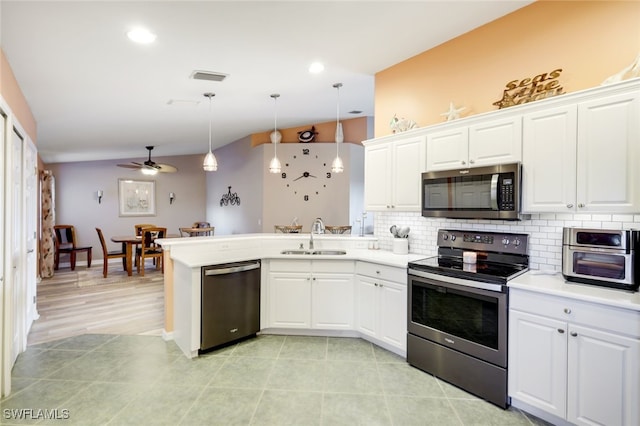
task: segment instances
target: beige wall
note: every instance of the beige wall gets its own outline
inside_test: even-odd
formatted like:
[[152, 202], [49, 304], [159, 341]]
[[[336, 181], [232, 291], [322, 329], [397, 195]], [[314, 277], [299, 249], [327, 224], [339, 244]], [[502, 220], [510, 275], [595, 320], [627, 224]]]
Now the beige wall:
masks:
[[11, 109], [13, 114], [19, 123], [27, 133], [35, 145], [37, 140], [37, 132], [35, 119], [27, 102], [16, 80], [12, 70], [3, 51], [0, 48], [0, 94]]
[[606, 78], [630, 64], [640, 52], [640, 1], [630, 1], [539, 1], [497, 20], [389, 68], [376, 74], [375, 83], [375, 137], [390, 135], [389, 121], [394, 114], [414, 120], [422, 127], [444, 121], [440, 114], [448, 110], [450, 102], [465, 107], [462, 117], [498, 109], [492, 103], [498, 101], [507, 82], [530, 77], [562, 67], [560, 83], [567, 93], [597, 86]]

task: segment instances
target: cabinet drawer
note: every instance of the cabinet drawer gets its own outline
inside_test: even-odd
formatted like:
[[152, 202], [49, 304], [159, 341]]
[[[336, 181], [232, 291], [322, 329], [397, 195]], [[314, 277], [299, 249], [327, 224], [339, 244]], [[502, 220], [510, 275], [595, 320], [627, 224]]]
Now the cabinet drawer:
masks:
[[400, 268], [388, 266], [385, 266], [378, 264], [366, 262], [357, 262], [356, 268], [356, 272], [358, 275], [362, 275], [394, 282], [405, 285], [407, 281], [407, 270], [404, 268]]
[[603, 330], [613, 331], [633, 337], [640, 338], [640, 312], [569, 298], [550, 295], [518, 289], [510, 289], [509, 308], [521, 311], [544, 316], [576, 324], [584, 325]]
[[314, 260], [312, 264], [312, 272], [335, 273], [348, 273], [353, 274], [355, 269], [354, 261], [350, 260]]
[[270, 259], [270, 271], [283, 272], [311, 272], [311, 260], [290, 260]]

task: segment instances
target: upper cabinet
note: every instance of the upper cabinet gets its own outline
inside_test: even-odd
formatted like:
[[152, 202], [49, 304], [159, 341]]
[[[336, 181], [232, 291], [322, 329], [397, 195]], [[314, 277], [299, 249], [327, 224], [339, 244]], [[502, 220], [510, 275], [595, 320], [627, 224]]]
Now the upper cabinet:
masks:
[[486, 166], [490, 165], [512, 163], [521, 161], [522, 149], [521, 115], [495, 120], [483, 120], [470, 125], [463, 125], [427, 134], [427, 171], [433, 171]]
[[640, 136], [640, 96], [637, 90], [537, 111], [523, 115], [523, 212], [586, 212], [631, 213], [640, 211], [640, 189], [638, 167]]
[[392, 138], [383, 140], [362, 142], [365, 147], [365, 169], [364, 173], [365, 185], [365, 209], [371, 211], [421, 211], [421, 174], [425, 169], [425, 137], [399, 134]]

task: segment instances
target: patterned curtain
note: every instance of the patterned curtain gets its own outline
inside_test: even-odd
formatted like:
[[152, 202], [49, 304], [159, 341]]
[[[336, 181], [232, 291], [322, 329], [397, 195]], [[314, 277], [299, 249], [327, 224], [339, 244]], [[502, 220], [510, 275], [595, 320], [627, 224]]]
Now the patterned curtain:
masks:
[[54, 273], [54, 249], [55, 251], [53, 236], [55, 220], [54, 200], [55, 194], [55, 178], [50, 170], [45, 170], [40, 173], [41, 184], [42, 220], [42, 237], [40, 251], [40, 274], [42, 278], [46, 278], [53, 277]]

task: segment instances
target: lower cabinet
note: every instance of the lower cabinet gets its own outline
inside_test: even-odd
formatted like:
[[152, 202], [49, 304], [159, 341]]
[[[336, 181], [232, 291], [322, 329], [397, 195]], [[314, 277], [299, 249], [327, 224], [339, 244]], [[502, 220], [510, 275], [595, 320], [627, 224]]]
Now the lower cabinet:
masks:
[[517, 406], [519, 401], [558, 418], [580, 425], [640, 425], [640, 408], [637, 402], [640, 397], [640, 312], [621, 309], [560, 297], [512, 289], [510, 293], [509, 344], [509, 395], [512, 399], [512, 404]]
[[270, 264], [269, 281], [269, 327], [280, 328], [320, 329], [339, 330], [350, 330], [354, 328], [353, 321], [354, 288], [353, 283], [354, 261], [296, 260], [272, 260]]
[[407, 316], [407, 298], [406, 269], [402, 268], [389, 267], [366, 262], [358, 262], [356, 266], [356, 330], [361, 333], [372, 338], [382, 345], [390, 349], [398, 349], [402, 353], [406, 353]]

